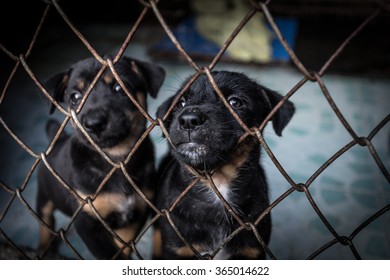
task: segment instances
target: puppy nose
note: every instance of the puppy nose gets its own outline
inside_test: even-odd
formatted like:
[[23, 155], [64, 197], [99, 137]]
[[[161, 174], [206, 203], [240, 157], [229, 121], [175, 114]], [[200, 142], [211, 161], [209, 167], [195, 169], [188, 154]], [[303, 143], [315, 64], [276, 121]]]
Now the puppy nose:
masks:
[[107, 119], [105, 116], [96, 114], [92, 114], [94, 115], [90, 115], [86, 116], [82, 119], [83, 125], [87, 132], [90, 132], [95, 134], [97, 135], [101, 134], [99, 133], [104, 130], [107, 124]]
[[181, 114], [179, 118], [179, 123], [182, 128], [187, 129], [193, 129], [203, 124], [205, 120], [204, 117], [204, 115], [198, 110], [191, 110], [193, 111], [188, 111]]

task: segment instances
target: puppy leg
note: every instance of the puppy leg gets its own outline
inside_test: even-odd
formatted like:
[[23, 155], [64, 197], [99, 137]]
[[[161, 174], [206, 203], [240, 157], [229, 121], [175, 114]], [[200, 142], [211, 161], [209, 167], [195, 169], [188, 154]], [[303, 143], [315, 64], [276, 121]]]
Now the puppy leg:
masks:
[[[175, 259], [186, 260], [190, 260], [199, 259], [199, 255], [198, 255], [189, 247], [185, 244], [173, 229], [170, 224], [166, 223], [161, 223], [161, 234], [159, 242], [161, 242], [161, 248], [162, 250], [161, 255], [162, 259], [171, 260]], [[203, 247], [199, 244], [192, 244], [193, 248], [200, 253], [205, 251]]]
[[[139, 224], [137, 223], [132, 223], [124, 227], [117, 229], [115, 229], [115, 232], [123, 241], [128, 242], [135, 239], [136, 235], [139, 230]], [[130, 247], [123, 248], [124, 246], [121, 242], [113, 237], [114, 239], [114, 243], [118, 246], [116, 247], [121, 248], [123, 253], [126, 257], [126, 258], [130, 258], [130, 255], [132, 251]]]
[[161, 231], [159, 228], [155, 228], [153, 234], [153, 239], [152, 237], [153, 243], [152, 259], [157, 260], [163, 259], [162, 258], [162, 242]]
[[[47, 198], [43, 192], [38, 192], [37, 203], [37, 211], [38, 215], [46, 224], [46, 225], [52, 229], [54, 229], [55, 223], [54, 215], [53, 214], [55, 209], [54, 204], [51, 200], [47, 199]], [[51, 243], [53, 238], [55, 237], [50, 231], [47, 227], [41, 224], [40, 227], [40, 232], [39, 251], [45, 251]]]
[[[77, 232], [84, 242], [92, 254], [98, 259], [112, 259], [117, 253], [120, 249], [113, 243], [113, 237], [107, 230], [99, 220], [93, 217], [89, 214], [85, 212], [81, 212], [77, 217], [74, 224]], [[124, 259], [123, 254], [118, 254], [117, 259]]]

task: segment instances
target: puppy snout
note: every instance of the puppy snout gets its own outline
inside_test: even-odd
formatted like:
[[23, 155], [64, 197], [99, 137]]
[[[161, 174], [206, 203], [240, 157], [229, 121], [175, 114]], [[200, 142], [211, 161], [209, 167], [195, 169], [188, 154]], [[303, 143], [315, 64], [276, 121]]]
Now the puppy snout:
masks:
[[184, 112], [180, 115], [179, 119], [179, 123], [181, 127], [181, 128], [186, 129], [190, 129], [188, 130], [194, 129], [199, 126], [203, 124], [205, 122], [205, 118], [204, 116], [199, 110], [195, 109], [193, 110]]
[[97, 113], [98, 112], [93, 112], [86, 115], [82, 118], [82, 122], [84, 127], [87, 131], [88, 132], [98, 135], [106, 128], [108, 121], [105, 115]]

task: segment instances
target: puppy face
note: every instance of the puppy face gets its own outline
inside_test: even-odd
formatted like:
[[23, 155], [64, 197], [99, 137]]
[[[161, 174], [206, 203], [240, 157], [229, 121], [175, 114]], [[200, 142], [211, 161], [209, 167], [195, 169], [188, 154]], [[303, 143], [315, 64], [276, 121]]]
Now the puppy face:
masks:
[[[220, 99], [206, 76], [200, 76], [186, 92], [164, 124], [167, 128], [174, 146], [173, 154], [181, 161], [199, 170], [213, 170], [229, 162], [236, 146], [244, 131]], [[249, 127], [259, 126], [270, 111], [283, 98], [279, 94], [259, 85], [241, 73], [222, 71], [212, 73], [213, 78], [229, 104], [244, 122]], [[274, 116], [272, 120], [275, 132], [280, 136], [282, 131], [290, 120], [294, 112], [294, 105], [287, 100]], [[174, 99], [173, 96], [160, 106], [157, 113], [158, 117], [163, 117]]]
[[[138, 138], [143, 131], [145, 126], [146, 120], [126, 94], [114, 77], [109, 68], [107, 68], [92, 90], [77, 117], [83, 127], [94, 141], [97, 144], [104, 149], [111, 149], [115, 147], [119, 147], [130, 138]], [[65, 103], [68, 110], [77, 110], [82, 102], [84, 96], [102, 65], [94, 58], [88, 58], [77, 63], [67, 70], [52, 77], [43, 84], [56, 101]], [[134, 96], [140, 105], [146, 109], [146, 93], [149, 92], [152, 97], [156, 97], [158, 91], [165, 77], [165, 73], [163, 69], [154, 65], [124, 57], [115, 64], [115, 68], [127, 88]], [[82, 134], [80, 130], [76, 129], [76, 134], [83, 143], [88, 144], [88, 142]], [[51, 113], [54, 109], [54, 105], [52, 105]]]

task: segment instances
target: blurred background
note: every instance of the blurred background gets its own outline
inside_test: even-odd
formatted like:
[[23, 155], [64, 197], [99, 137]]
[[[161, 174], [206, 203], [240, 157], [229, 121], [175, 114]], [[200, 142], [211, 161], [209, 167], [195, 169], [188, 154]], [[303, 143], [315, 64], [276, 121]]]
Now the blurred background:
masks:
[[[390, 18], [388, 1], [350, 0], [346, 1], [326, 0], [273, 0], [267, 6], [272, 18], [290, 47], [308, 71], [318, 72], [339, 47], [365, 20], [378, 11], [377, 15], [356, 35], [325, 72], [322, 78], [329, 93], [351, 127], [359, 137], [366, 137], [390, 114], [390, 41], [388, 37]], [[36, 160], [11, 137], [6, 128], [10, 129], [36, 154], [46, 151], [49, 143], [43, 130], [50, 114], [38, 88], [21, 65], [15, 68], [17, 57], [26, 53], [47, 6], [47, 1], [7, 1], [1, 4], [0, 30], [0, 87], [1, 91], [0, 112], [2, 123], [0, 129], [0, 258], [24, 258], [20, 250], [35, 259], [40, 224], [27, 208], [25, 203], [35, 210], [36, 172], [28, 176]], [[367, 146], [354, 145], [332, 163], [310, 184], [309, 191], [325, 218], [340, 236], [353, 236], [353, 245], [362, 259], [390, 259], [390, 185], [389, 180], [390, 158], [390, 124], [386, 122], [371, 141], [383, 167], [382, 172]], [[304, 183], [336, 153], [354, 140], [332, 109], [318, 83], [308, 81], [289, 98], [296, 106], [296, 114], [279, 138], [269, 125], [264, 132], [265, 140], [288, 175], [297, 183]], [[200, 67], [209, 65], [237, 25], [252, 10], [251, 1], [208, 1], [160, 0], [157, 6], [166, 23], [183, 48]], [[267, 19], [258, 12], [244, 27], [214, 68], [242, 72], [265, 86], [285, 95], [305, 77], [283, 47]], [[305, 193], [295, 191], [272, 209], [273, 230], [269, 247], [277, 259], [305, 259], [335, 238], [308, 201]], [[80, 6], [80, 0], [57, 1], [61, 9], [99, 55], [116, 54], [144, 8], [141, 1], [126, 1], [112, 0], [107, 2], [85, 1], [85, 6]], [[196, 72], [171, 41], [153, 12], [150, 8], [125, 51], [125, 55], [162, 65], [168, 74], [157, 99], [149, 99], [149, 113], [153, 118], [159, 104], [175, 93], [185, 78]], [[51, 6], [26, 61], [38, 80], [42, 81], [81, 59], [91, 56], [91, 52], [71, 29], [55, 7]], [[267, 172], [272, 203], [292, 187], [264, 151], [260, 159]], [[337, 243], [314, 257], [321, 259], [355, 259], [350, 247]], [[93, 258], [71, 226], [66, 235], [67, 239], [83, 258]], [[161, 130], [157, 127], [150, 133], [156, 148], [156, 165], [167, 150], [167, 142], [161, 138]], [[145, 258], [150, 258], [150, 235], [148, 232], [137, 246]], [[58, 258], [78, 258], [65, 244], [61, 244]], [[382, 215], [360, 231], [353, 233], [361, 225], [381, 209], [386, 209]], [[57, 229], [66, 227], [70, 219], [57, 212]], [[64, 116], [57, 112], [54, 117], [64, 120]], [[20, 196], [15, 191], [23, 186]]]

